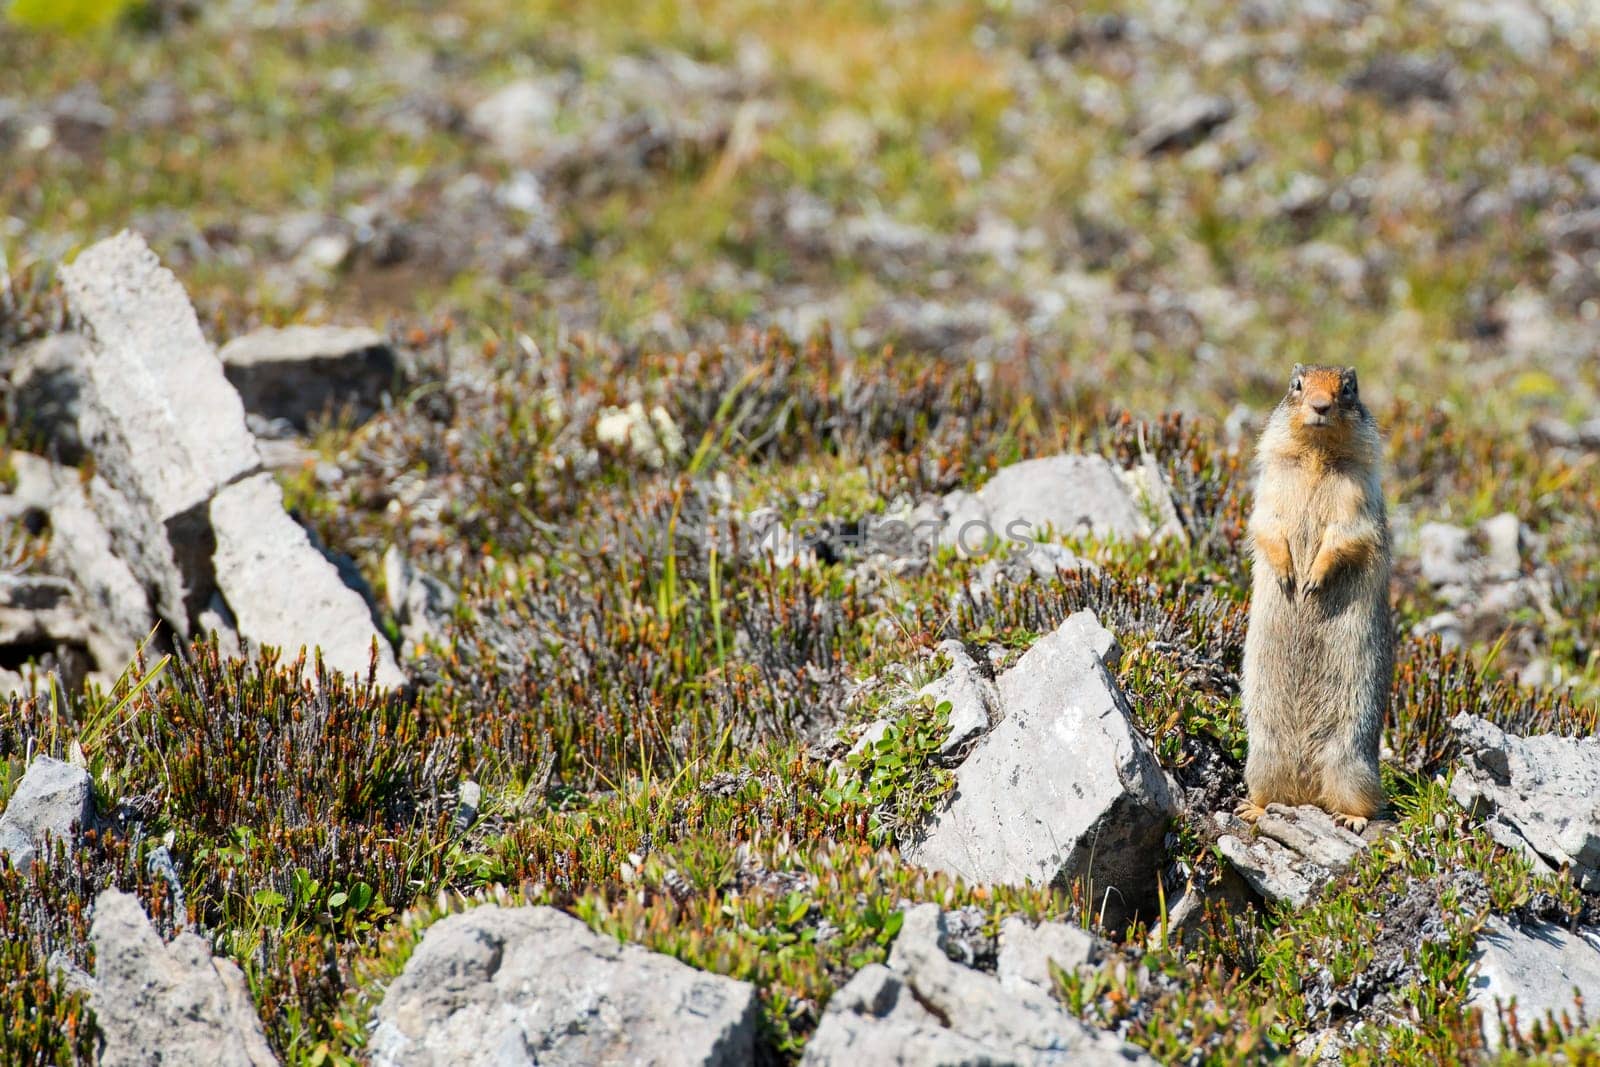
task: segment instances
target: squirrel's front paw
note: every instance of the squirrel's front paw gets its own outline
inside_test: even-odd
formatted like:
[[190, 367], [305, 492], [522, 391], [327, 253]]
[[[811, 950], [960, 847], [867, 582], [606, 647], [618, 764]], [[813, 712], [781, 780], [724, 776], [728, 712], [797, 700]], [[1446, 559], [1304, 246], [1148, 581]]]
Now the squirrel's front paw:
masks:
[[1313, 574], [1306, 579], [1300, 586], [1300, 588], [1305, 597], [1309, 598], [1323, 589], [1325, 584], [1325, 576]]

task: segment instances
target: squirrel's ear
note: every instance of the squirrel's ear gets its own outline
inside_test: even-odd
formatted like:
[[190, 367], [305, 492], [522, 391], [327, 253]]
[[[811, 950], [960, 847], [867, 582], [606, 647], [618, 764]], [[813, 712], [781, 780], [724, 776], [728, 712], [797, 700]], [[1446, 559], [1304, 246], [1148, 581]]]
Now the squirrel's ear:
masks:
[[1300, 376], [1304, 370], [1304, 364], [1297, 362], [1293, 365], [1292, 374], [1295, 376]]

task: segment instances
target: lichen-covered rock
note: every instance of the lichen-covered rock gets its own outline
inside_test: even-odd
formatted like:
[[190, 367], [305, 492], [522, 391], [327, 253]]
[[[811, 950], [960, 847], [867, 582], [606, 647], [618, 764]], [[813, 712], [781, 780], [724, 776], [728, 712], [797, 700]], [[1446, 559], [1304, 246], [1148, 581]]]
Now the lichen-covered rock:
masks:
[[90, 1001], [104, 1038], [101, 1067], [164, 1067], [181, 1063], [215, 1067], [266, 1067], [279, 1063], [269, 1047], [241, 970], [229, 960], [214, 958], [209, 943], [193, 932], [180, 933], [170, 944], [163, 944], [135, 896], [110, 888], [96, 898], [91, 934], [96, 956], [96, 970]]
[[337, 568], [314, 547], [305, 531], [284, 511], [282, 491], [269, 474], [256, 474], [222, 490], [211, 503], [210, 513], [216, 539], [215, 568], [217, 586], [234, 615], [239, 636], [255, 645], [273, 645], [292, 657], [302, 646], [319, 648], [327, 666], [359, 679], [368, 673], [375, 642], [377, 651], [376, 684], [393, 689], [406, 681], [385, 638], [378, 632], [363, 598], [341, 580]]
[[1479, 934], [1474, 957], [1477, 966], [1467, 1004], [1483, 1011], [1483, 1037], [1491, 1050], [1502, 1045], [1503, 1011], [1514, 1007], [1518, 1031], [1525, 1036], [1550, 1013], [1575, 1023], [1580, 1017], [1577, 1008], [1578, 997], [1589, 1003], [1600, 988], [1600, 931], [1588, 930], [1573, 933], [1553, 924], [1537, 923], [1513, 925], [1493, 917]]
[[373, 1062], [380, 1067], [434, 1067], [520, 1063], [578, 1067], [606, 1063], [728, 1067], [753, 1062], [756, 1014], [756, 989], [747, 983], [696, 970], [674, 959], [594, 933], [582, 922], [550, 907], [504, 908], [487, 904], [443, 919], [429, 928], [377, 1011], [378, 1026], [372, 1038]]
[[14, 868], [25, 869], [35, 856], [37, 848], [46, 836], [72, 844], [78, 831], [93, 826], [95, 814], [91, 778], [83, 768], [46, 756], [40, 756], [31, 763], [0, 815], [0, 853], [5, 853]]
[[1002, 718], [958, 769], [955, 797], [905, 853], [917, 865], [949, 873], [976, 884], [1066, 884], [1083, 877], [1098, 899], [1104, 896], [1110, 915], [1136, 911], [1153, 898], [1162, 841], [1168, 821], [1178, 811], [1177, 791], [1158, 764], [1148, 742], [1136, 732], [1128, 703], [1101, 656], [1110, 647], [1094, 636], [1103, 630], [1089, 618], [1073, 618], [1039, 641], [998, 680]]
[[857, 1067], [861, 1065], [962, 1065], [992, 1063], [1028, 1065], [1086, 1065], [1152, 1063], [1150, 1057], [1111, 1034], [1093, 1029], [1067, 1011], [1045, 991], [1025, 981], [1014, 985], [952, 961], [945, 953], [945, 916], [936, 904], [921, 904], [908, 911], [887, 964], [866, 966], [830, 999], [816, 1033], [807, 1046], [801, 1062], [808, 1067]]
[[1453, 799], [1484, 820], [1485, 830], [1499, 843], [1522, 853], [1548, 874], [1569, 867], [1572, 876], [1586, 891], [1600, 890], [1600, 737], [1567, 738], [1553, 735], [1515, 736], [1478, 717], [1462, 713], [1450, 722], [1463, 754], [1450, 786]]

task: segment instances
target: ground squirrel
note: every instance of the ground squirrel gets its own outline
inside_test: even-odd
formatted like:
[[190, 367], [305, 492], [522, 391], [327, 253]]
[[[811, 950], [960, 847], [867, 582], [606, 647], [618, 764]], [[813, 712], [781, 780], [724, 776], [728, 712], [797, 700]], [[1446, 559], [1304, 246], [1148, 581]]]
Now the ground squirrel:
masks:
[[1390, 541], [1379, 475], [1380, 443], [1374, 418], [1360, 400], [1354, 368], [1295, 365], [1288, 393], [1270, 417], [1257, 449], [1258, 476], [1249, 530], [1253, 561], [1253, 589], [1243, 663], [1242, 698], [1248, 733], [1247, 796], [1237, 813], [1253, 822], [1268, 803], [1315, 804], [1358, 833], [1384, 802], [1379, 770], [1379, 747], [1393, 670], [1393, 635], [1389, 613]]

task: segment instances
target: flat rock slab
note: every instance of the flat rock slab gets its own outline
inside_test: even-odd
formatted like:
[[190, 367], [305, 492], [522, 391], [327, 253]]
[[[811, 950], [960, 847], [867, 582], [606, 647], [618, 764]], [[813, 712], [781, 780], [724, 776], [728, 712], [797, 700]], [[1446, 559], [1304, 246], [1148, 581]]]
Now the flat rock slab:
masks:
[[1131, 709], [1100, 655], [1109, 646], [1089, 620], [1075, 617], [1039, 641], [997, 681], [1003, 720], [979, 741], [957, 772], [953, 801], [933, 819], [922, 838], [904, 851], [916, 865], [961, 877], [970, 884], [1063, 885], [1082, 877], [1113, 914], [1135, 911], [1153, 895], [1164, 832], [1178, 805], [1176, 790], [1157, 763], [1153, 750], [1134, 728]]
[[1141, 497], [1144, 478], [1132, 479], [1103, 457], [1094, 455], [1061, 455], [1024, 461], [1001, 469], [976, 492], [958, 490], [943, 498], [939, 542], [970, 554], [981, 553], [992, 540], [1007, 545], [1036, 540], [1048, 532], [1130, 540], [1144, 539], [1159, 532], [1148, 517], [1153, 511]]
[[367, 327], [299, 326], [263, 328], [232, 340], [219, 351], [227, 378], [237, 390], [247, 411], [264, 417], [286, 419], [298, 429], [305, 430], [313, 417], [347, 410], [360, 421], [379, 411], [384, 393], [394, 386], [399, 367], [395, 352], [385, 336]]
[[1536, 923], [1515, 926], [1498, 917], [1491, 918], [1479, 935], [1474, 955], [1478, 971], [1472, 979], [1468, 1005], [1483, 1010], [1483, 1034], [1490, 1049], [1497, 1049], [1503, 1044], [1501, 1010], [1514, 1004], [1518, 1030], [1525, 1034], [1553, 1012], [1559, 1020], [1563, 1014], [1574, 1024], [1579, 1018], [1575, 999], [1582, 995], [1591, 1021], [1594, 1000], [1600, 989], [1600, 931], [1585, 930], [1575, 934], [1550, 924]]
[[1523, 853], [1548, 874], [1566, 868], [1585, 891], [1600, 891], [1600, 737], [1569, 738], [1553, 735], [1516, 736], [1480, 718], [1461, 713], [1450, 724], [1463, 754], [1450, 788], [1453, 799], [1484, 820], [1485, 830], [1498, 842]]
[[592, 932], [586, 924], [548, 906], [509, 908], [485, 905], [447, 917], [430, 927], [378, 1008], [371, 1048], [376, 1067], [530, 1064], [581, 1067], [598, 1064], [729, 1067], [753, 1063], [757, 1006], [756, 991], [750, 984], [696, 970], [672, 958]]
[[22, 871], [35, 857], [37, 848], [46, 836], [71, 843], [75, 842], [77, 831], [94, 826], [95, 814], [91, 778], [83, 768], [46, 756], [39, 756], [30, 764], [0, 817], [0, 852], [8, 856], [13, 867]]
[[229, 960], [213, 958], [209, 943], [191, 931], [180, 934], [169, 944], [163, 944], [135, 896], [110, 888], [96, 898], [91, 934], [96, 956], [96, 974], [89, 1001], [105, 1040], [99, 1060], [102, 1067], [154, 1067], [178, 1064], [200, 1064], [218, 1067], [266, 1067], [279, 1063], [268, 1045], [242, 972]]
[[1070, 1014], [1044, 990], [1026, 982], [1011, 986], [994, 976], [957, 964], [945, 954], [946, 918], [937, 905], [924, 903], [909, 910], [886, 965], [868, 965], [832, 996], [800, 1062], [807, 1067], [836, 1067], [1000, 1064], [1061, 1065], [1153, 1064], [1146, 1053]]
[[1256, 823], [1252, 834], [1250, 825], [1229, 813], [1217, 813], [1214, 820], [1224, 832], [1217, 840], [1217, 848], [1246, 882], [1268, 901], [1302, 907], [1336, 874], [1346, 868], [1369, 845], [1366, 839], [1335, 823], [1328, 813], [1313, 806], [1288, 807], [1274, 803]]
[[366, 678], [375, 640], [378, 654], [376, 684], [393, 689], [406, 681], [386, 640], [377, 631], [364, 599], [342, 581], [336, 567], [313, 546], [305, 531], [284, 510], [282, 492], [270, 474], [256, 474], [222, 490], [210, 504], [210, 517], [216, 540], [214, 561], [217, 586], [233, 613], [239, 635], [253, 644], [274, 646], [292, 657], [302, 647], [320, 649], [325, 665], [356, 679]]

